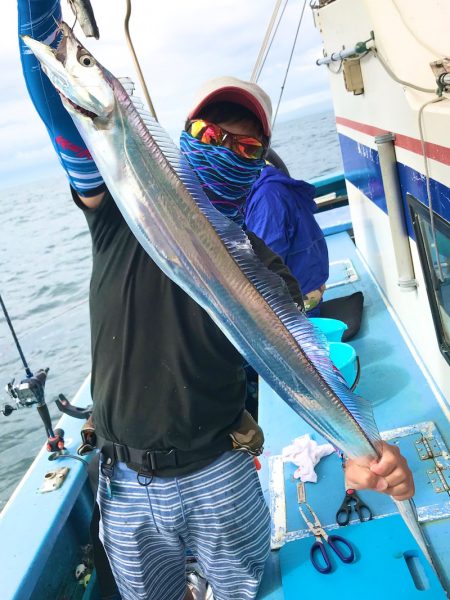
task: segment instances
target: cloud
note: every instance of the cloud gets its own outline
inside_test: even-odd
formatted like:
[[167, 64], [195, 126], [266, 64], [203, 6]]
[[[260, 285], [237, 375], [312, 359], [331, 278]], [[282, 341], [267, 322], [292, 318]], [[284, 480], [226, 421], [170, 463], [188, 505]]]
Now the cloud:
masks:
[[[248, 79], [252, 72], [273, 8], [273, 0], [196, 0], [189, 2], [182, 0], [167, 0], [157, 3], [146, 0], [133, 0], [130, 24], [132, 37], [151, 96], [161, 122], [176, 140], [196, 91], [205, 79], [222, 74], [229, 74]], [[0, 186], [11, 179], [11, 172], [20, 172], [20, 161], [31, 166], [33, 160], [42, 166], [46, 163], [48, 154], [52, 149], [44, 128], [39, 122], [27, 94], [21, 71], [15, 23], [17, 19], [14, 1], [3, 6], [3, 19], [8, 25], [2, 35], [0, 59], [2, 82], [0, 93]], [[280, 118], [285, 118], [327, 94], [328, 84], [326, 71], [315, 66], [315, 60], [322, 52], [318, 33], [313, 26], [311, 12], [307, 6], [279, 112]], [[111, 0], [97, 0], [93, 4], [100, 30], [100, 40], [86, 40], [77, 25], [77, 34], [99, 61], [117, 76], [129, 76], [136, 80], [135, 70], [123, 34], [123, 20], [117, 7], [121, 5], [124, 14], [125, 2], [114, 3], [115, 9], [111, 10]], [[262, 73], [260, 83], [267, 90], [275, 105], [278, 99], [293, 41], [302, 3], [289, 3]], [[66, 1], [62, 1], [66, 21], [72, 24], [74, 20]]]

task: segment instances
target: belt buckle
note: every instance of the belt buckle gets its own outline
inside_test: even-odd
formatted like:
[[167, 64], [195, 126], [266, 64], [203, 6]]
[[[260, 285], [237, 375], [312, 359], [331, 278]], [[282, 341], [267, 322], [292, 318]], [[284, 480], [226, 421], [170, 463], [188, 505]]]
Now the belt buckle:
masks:
[[[174, 455], [174, 462], [172, 466], [177, 466], [177, 459], [175, 449], [171, 449], [169, 450], [154, 450], [146, 451], [143, 455], [143, 463], [147, 467], [149, 467], [149, 472], [154, 473], [158, 468], [158, 463], [157, 456], [165, 456]], [[159, 467], [159, 468], [163, 468], [168, 465], [166, 464]]]
[[119, 462], [126, 463], [130, 462], [130, 459], [128, 447], [122, 444], [116, 443], [113, 444], [114, 448], [114, 455], [117, 461]]

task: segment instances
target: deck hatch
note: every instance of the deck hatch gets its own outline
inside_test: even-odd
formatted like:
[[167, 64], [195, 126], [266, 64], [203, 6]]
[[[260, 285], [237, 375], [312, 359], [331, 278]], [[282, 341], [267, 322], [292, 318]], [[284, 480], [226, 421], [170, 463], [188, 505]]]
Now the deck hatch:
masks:
[[[408, 426], [382, 432], [383, 439], [397, 445], [413, 471], [416, 484], [415, 500], [420, 523], [431, 522], [450, 517], [450, 454], [440, 433], [433, 422], [427, 421]], [[280, 548], [286, 543], [307, 537], [311, 535], [298, 513], [297, 481], [293, 476], [296, 466], [283, 461], [282, 455], [275, 455], [269, 458], [270, 477], [269, 484], [270, 505], [272, 520], [272, 549]], [[311, 505], [321, 513], [321, 522], [328, 531], [339, 528], [336, 522], [336, 511], [345, 491], [340, 459], [335, 453], [321, 460], [316, 468], [319, 478], [317, 484], [306, 484], [306, 494]], [[375, 520], [391, 516], [397, 512], [395, 505], [389, 497], [369, 491], [358, 492], [362, 499], [373, 511]], [[350, 525], [358, 524], [356, 516], [350, 521]]]

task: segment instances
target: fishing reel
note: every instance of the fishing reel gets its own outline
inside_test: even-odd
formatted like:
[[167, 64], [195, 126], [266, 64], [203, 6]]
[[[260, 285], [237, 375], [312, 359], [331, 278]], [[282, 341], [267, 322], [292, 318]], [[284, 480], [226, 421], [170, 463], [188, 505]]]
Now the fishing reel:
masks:
[[61, 428], [53, 431], [51, 419], [47, 405], [45, 401], [45, 395], [44, 390], [49, 368], [41, 369], [34, 374], [29, 367], [21, 347], [13, 326], [4, 302], [0, 294], [0, 305], [12, 335], [25, 370], [26, 377], [22, 380], [18, 386], [14, 385], [14, 379], [6, 385], [6, 391], [15, 401], [16, 407], [9, 404], [5, 404], [2, 411], [3, 416], [10, 416], [13, 411], [22, 408], [26, 408], [36, 404], [38, 413], [44, 425], [47, 437], [47, 450], [50, 452], [61, 453], [64, 449], [64, 432]]
[[7, 393], [15, 402], [15, 406], [5, 403], [1, 412], [5, 417], [10, 416], [14, 410], [31, 407], [36, 404], [38, 412], [44, 424], [47, 435], [47, 442], [46, 447], [49, 452], [61, 452], [64, 448], [64, 432], [61, 428], [53, 431], [49, 412], [45, 400], [45, 385], [49, 368], [41, 369], [34, 374], [27, 367], [26, 371], [27, 377], [21, 380], [18, 385], [14, 385], [15, 379], [12, 379], [5, 387]]
[[[64, 431], [60, 428], [53, 430], [50, 414], [45, 399], [45, 385], [49, 368], [41, 369], [34, 374], [29, 367], [21, 347], [5, 305], [0, 294], [0, 305], [12, 335], [25, 370], [26, 377], [16, 386], [13, 378], [6, 386], [6, 392], [15, 402], [15, 406], [11, 404], [3, 404], [2, 414], [7, 417], [11, 415], [13, 411], [35, 405], [44, 425], [47, 437], [46, 449], [53, 454], [48, 459], [53, 460], [61, 456], [68, 456], [64, 442]], [[78, 450], [78, 454], [83, 455], [93, 450], [96, 445], [95, 428], [89, 418], [92, 411], [92, 406], [81, 408], [72, 405], [63, 394], [59, 394], [56, 404], [60, 411], [73, 417], [87, 420], [81, 431], [82, 444]]]
[[15, 406], [8, 404], [4, 404], [3, 410], [1, 411], [4, 416], [10, 416], [13, 411], [23, 408], [28, 408], [36, 404], [42, 406], [45, 402], [44, 388], [49, 368], [44, 368], [20, 381], [19, 385], [14, 385], [15, 379], [12, 379], [5, 387], [7, 393], [15, 402]]

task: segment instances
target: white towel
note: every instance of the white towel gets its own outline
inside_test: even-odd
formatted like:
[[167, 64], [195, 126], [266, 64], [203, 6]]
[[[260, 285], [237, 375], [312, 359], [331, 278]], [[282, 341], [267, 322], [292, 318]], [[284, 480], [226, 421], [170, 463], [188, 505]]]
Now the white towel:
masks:
[[284, 462], [291, 462], [298, 467], [294, 474], [294, 478], [299, 479], [303, 482], [317, 482], [317, 475], [314, 469], [315, 465], [320, 461], [320, 459], [333, 453], [336, 449], [329, 443], [319, 445], [317, 442], [311, 439], [310, 434], [306, 434], [295, 439], [292, 444], [282, 449], [282, 454]]

